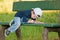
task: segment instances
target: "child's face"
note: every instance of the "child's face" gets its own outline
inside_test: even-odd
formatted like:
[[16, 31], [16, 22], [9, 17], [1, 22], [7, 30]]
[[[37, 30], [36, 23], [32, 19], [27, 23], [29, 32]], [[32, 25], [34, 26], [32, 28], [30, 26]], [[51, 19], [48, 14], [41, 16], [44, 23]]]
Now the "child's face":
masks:
[[36, 19], [36, 15], [35, 15], [34, 11], [31, 11], [31, 18]]

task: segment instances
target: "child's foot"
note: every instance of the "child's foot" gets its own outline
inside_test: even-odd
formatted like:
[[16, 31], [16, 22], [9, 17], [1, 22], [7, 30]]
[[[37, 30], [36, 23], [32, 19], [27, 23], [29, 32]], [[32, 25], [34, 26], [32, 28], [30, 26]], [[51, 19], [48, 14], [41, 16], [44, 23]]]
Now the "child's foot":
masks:
[[5, 37], [7, 37], [10, 33], [10, 31], [6, 30], [5, 31]]

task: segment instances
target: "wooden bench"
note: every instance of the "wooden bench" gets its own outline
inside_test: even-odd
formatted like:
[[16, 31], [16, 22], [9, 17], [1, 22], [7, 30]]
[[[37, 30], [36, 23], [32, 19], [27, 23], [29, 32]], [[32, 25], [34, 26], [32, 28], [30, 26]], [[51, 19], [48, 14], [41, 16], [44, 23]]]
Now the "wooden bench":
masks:
[[[13, 5], [13, 11], [29, 10], [28, 9], [35, 8], [35, 7], [40, 7], [42, 10], [60, 10], [60, 4], [59, 4], [59, 1], [29, 1], [27, 2], [27, 1], [24, 2], [23, 0], [22, 2], [14, 2], [13, 4], [15, 4]], [[55, 27], [55, 26], [54, 27], [51, 27], [51, 26], [48, 27], [48, 26], [44, 26], [44, 30], [42, 31], [42, 40], [48, 40], [48, 32], [54, 31], [53, 32], [58, 32], [58, 35], [59, 35], [59, 40], [60, 40], [60, 27], [58, 26]], [[27, 5], [28, 5], [28, 6]], [[59, 13], [59, 12], [58, 12]], [[60, 18], [60, 17], [59, 17]], [[60, 20], [60, 19], [59, 20]]]
[[[60, 10], [60, 6], [59, 1], [31, 1], [33, 2], [29, 1], [28, 2], [26, 1], [24, 2], [14, 2], [13, 5], [13, 11], [18, 11], [25, 10], [37, 7], [39, 7], [43, 10]], [[48, 32], [53, 31], [54, 32], [58, 32], [59, 38], [59, 40], [60, 40], [60, 25], [59, 24], [51, 23], [52, 24], [45, 23], [47, 24], [35, 23], [36, 24], [32, 23], [34, 24], [30, 23], [22, 23], [22, 25], [26, 26], [24, 25], [31, 26], [29, 25], [33, 26], [36, 25], [37, 27], [37, 25], [45, 27], [44, 28], [44, 30], [42, 32], [42, 40], [48, 40]], [[0, 22], [0, 25], [3, 27], [0, 27], [0, 40], [5, 40], [5, 38], [4, 33], [5, 29], [9, 27], [9, 23], [7, 22]], [[16, 32], [17, 38], [17, 40], [22, 40], [21, 37], [21, 31], [19, 27]], [[27, 7], [27, 5], [28, 5], [28, 6]], [[60, 18], [60, 17], [59, 16], [59, 18]]]

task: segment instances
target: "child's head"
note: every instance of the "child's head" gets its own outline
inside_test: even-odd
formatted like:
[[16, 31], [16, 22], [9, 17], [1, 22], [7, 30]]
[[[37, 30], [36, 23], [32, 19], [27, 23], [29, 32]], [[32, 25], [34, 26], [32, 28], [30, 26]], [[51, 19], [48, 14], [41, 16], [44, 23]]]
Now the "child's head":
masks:
[[33, 8], [34, 14], [35, 12], [36, 17], [41, 17], [42, 15], [42, 10], [39, 8]]
[[35, 18], [40, 17], [42, 16], [42, 10], [39, 8], [32, 8], [31, 14], [31, 18], [37, 19]]

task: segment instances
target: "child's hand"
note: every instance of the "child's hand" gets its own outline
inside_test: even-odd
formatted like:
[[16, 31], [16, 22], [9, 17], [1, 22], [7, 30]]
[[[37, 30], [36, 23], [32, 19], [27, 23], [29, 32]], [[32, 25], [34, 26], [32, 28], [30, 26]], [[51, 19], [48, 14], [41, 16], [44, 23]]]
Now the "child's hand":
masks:
[[28, 23], [35, 23], [37, 21], [31, 20], [29, 20]]
[[43, 25], [44, 22], [35, 21], [33, 20], [29, 20], [28, 23], [42, 23]]

